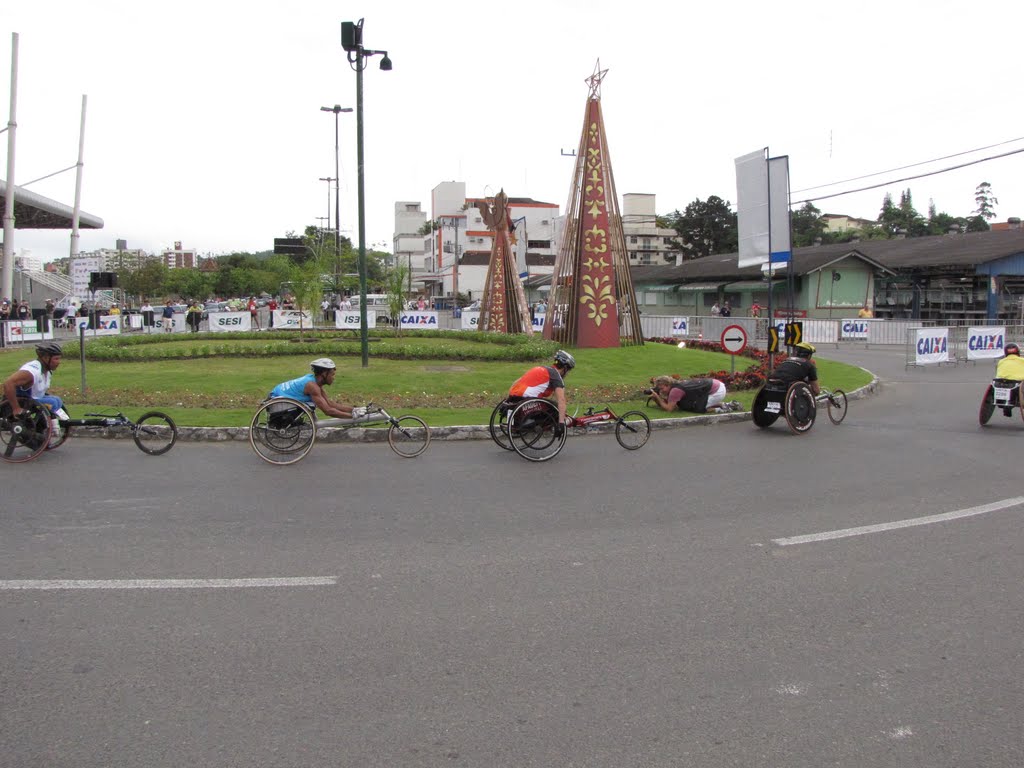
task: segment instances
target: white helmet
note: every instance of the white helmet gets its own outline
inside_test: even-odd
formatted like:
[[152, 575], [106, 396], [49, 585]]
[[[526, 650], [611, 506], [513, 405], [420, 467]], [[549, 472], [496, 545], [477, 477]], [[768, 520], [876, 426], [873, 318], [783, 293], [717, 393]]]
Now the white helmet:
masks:
[[312, 361], [311, 366], [314, 371], [321, 370], [332, 370], [336, 369], [336, 365], [332, 359], [324, 357], [326, 358], [320, 358]]

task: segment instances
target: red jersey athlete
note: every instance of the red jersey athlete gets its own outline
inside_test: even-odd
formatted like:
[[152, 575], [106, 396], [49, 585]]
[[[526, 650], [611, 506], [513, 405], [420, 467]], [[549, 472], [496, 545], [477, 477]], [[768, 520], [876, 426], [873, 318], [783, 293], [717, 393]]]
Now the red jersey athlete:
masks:
[[546, 398], [554, 394], [558, 412], [558, 423], [556, 433], [564, 431], [566, 412], [566, 401], [563, 378], [575, 367], [575, 361], [572, 355], [561, 349], [555, 353], [553, 366], [538, 366], [529, 370], [510, 387], [508, 399], [511, 403], [531, 398]]

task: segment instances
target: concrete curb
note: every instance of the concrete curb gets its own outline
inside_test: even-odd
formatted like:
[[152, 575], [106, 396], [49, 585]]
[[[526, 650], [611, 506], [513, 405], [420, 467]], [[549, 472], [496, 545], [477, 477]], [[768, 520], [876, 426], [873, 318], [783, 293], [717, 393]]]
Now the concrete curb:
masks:
[[[751, 420], [751, 412], [699, 415], [681, 418], [652, 419], [652, 431], [705, 426]], [[248, 427], [179, 427], [179, 442], [219, 442], [248, 441]], [[318, 431], [317, 438], [319, 442], [336, 443], [387, 442], [387, 430], [379, 428], [350, 427], [346, 428], [327, 428]], [[458, 441], [491, 439], [488, 425], [430, 427], [431, 440]], [[107, 438], [130, 438], [130, 433], [124, 429], [83, 428], [72, 431], [71, 437]], [[865, 399], [876, 394], [881, 384], [876, 375], [869, 384], [846, 395], [849, 401]], [[601, 424], [584, 430], [573, 430], [572, 435], [595, 434], [613, 431], [613, 425]]]

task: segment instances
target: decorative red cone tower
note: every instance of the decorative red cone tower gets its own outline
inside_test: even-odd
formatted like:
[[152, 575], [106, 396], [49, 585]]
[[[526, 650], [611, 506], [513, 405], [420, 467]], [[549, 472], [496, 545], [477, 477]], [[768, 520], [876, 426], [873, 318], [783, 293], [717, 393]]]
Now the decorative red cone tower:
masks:
[[476, 206], [481, 213], [484, 222], [494, 233], [493, 242], [481, 306], [479, 330], [503, 333], [525, 333], [532, 337], [533, 330], [529, 312], [514, 255], [511, 250], [508, 199], [502, 189], [495, 197], [492, 204], [477, 201]]
[[590, 88], [573, 181], [566, 212], [566, 226], [553, 273], [543, 334], [545, 338], [575, 347], [613, 347], [643, 343], [639, 313], [633, 292], [624, 237], [600, 103], [600, 85], [608, 70], [601, 70], [599, 60], [595, 71], [586, 81]]

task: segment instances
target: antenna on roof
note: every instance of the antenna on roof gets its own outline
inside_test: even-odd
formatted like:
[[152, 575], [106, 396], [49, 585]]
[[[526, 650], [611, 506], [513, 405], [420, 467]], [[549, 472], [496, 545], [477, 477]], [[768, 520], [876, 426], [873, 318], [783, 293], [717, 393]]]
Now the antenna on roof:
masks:
[[567, 156], [576, 157], [577, 155], [576, 150], [572, 150], [571, 152], [566, 152], [564, 149], [560, 149], [561, 155], [563, 156]]

